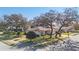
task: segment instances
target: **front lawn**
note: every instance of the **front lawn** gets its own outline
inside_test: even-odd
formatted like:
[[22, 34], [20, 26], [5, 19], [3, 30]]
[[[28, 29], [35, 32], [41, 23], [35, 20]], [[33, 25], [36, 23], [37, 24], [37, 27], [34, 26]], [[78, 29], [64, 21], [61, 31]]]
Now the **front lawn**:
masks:
[[0, 40], [7, 40], [15, 38], [15, 35], [11, 35], [5, 34], [4, 35], [0, 35]]
[[[55, 36], [53, 34], [51, 39], [49, 35], [45, 35], [37, 37], [33, 39], [29, 39], [25, 37], [27, 36], [23, 35], [20, 37], [16, 38], [16, 35], [12, 35], [6, 34], [0, 35], [0, 40], [4, 43], [11, 46], [16, 45], [19, 43], [24, 43], [20, 46], [24, 45], [26, 46], [33, 45], [34, 45], [35, 48], [39, 48], [47, 46], [59, 41], [59, 40], [63, 40], [62, 41], [66, 38], [68, 37], [68, 35], [72, 36], [70, 35], [74, 33], [62, 33], [61, 37], [55, 38]], [[21, 45], [17, 45], [19, 46]]]
[[20, 42], [21, 41], [26, 40], [26, 37], [22, 35], [21, 37], [17, 37], [15, 32], [8, 32], [6, 33], [0, 34], [0, 41], [6, 44], [12, 46], [10, 45], [14, 45]]

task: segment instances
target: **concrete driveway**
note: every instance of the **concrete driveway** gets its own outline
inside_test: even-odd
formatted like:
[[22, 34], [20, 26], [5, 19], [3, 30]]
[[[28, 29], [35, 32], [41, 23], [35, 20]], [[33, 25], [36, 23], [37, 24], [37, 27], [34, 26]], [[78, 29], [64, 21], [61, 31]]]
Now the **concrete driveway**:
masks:
[[9, 46], [1, 42], [0, 43], [0, 51], [24, 51], [24, 48], [20, 49], [15, 48], [11, 48], [11, 46]]

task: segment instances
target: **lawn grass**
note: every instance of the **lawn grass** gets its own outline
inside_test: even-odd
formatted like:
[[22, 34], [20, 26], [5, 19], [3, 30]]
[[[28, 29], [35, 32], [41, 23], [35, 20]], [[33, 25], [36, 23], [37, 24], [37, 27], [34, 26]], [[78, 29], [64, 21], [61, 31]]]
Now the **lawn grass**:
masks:
[[32, 39], [25, 38], [27, 39], [23, 41], [20, 42], [24, 42], [31, 41], [35, 43], [40, 43], [47, 42], [51, 42], [52, 41], [53, 42], [59, 39], [62, 39], [66, 38], [67, 36], [58, 37], [58, 39], [54, 37], [56, 36], [53, 35], [51, 39], [49, 35], [43, 35], [45, 36], [40, 36], [36, 38]]
[[[57, 42], [58, 40], [62, 40], [63, 41], [65, 38], [68, 37], [68, 34], [70, 35], [70, 34], [72, 34], [72, 33], [62, 33], [62, 36], [61, 37], [55, 38], [55, 36], [54, 35], [52, 35], [52, 38], [50, 38], [50, 35], [43, 35], [43, 36], [40, 36], [33, 39], [29, 39], [25, 37], [19, 37], [19, 38], [15, 38], [15, 35], [8, 35], [8, 34], [0, 35], [0, 36], [2, 36], [2, 37], [0, 37], [0, 40], [3, 40], [6, 41], [6, 43], [8, 43], [8, 45], [16, 45], [18, 42], [24, 43], [24, 44], [29, 45], [30, 44], [30, 42], [37, 43], [37, 44], [40, 43], [39, 45], [34, 46], [35, 48], [39, 48], [53, 44], [53, 43]], [[8, 43], [9, 42], [9, 43]]]
[[[41, 48], [46, 46], [51, 45], [59, 41], [59, 40], [63, 41], [64, 39], [68, 37], [68, 34], [73, 34], [71, 33], [63, 33], [61, 37], [55, 38], [54, 34], [51, 39], [49, 35], [41, 36], [41, 40], [39, 37], [36, 39], [35, 38], [34, 41], [35, 43], [35, 39], [37, 43], [38, 41], [40, 44], [33, 47], [36, 48]], [[44, 40], [43, 38], [44, 36]]]
[[16, 36], [15, 35], [11, 35], [5, 34], [4, 35], [0, 35], [0, 40], [7, 40], [12, 39]]

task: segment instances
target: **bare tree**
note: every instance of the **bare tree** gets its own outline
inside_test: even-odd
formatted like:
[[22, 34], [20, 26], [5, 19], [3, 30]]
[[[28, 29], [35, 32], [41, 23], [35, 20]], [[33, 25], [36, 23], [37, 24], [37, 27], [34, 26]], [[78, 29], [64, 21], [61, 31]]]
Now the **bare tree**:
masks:
[[35, 18], [36, 22], [36, 25], [46, 27], [46, 26], [51, 28], [50, 34], [50, 38], [52, 38], [53, 28], [53, 22], [55, 22], [56, 18], [56, 12], [54, 10], [50, 10], [50, 11], [46, 13], [39, 16], [40, 17]]
[[25, 27], [27, 23], [26, 19], [27, 21], [27, 19], [20, 14], [12, 14], [10, 15], [5, 15], [4, 17], [4, 21], [5, 19], [8, 26], [9, 28], [10, 26], [10, 30], [13, 31], [14, 29], [12, 28], [15, 28], [17, 32], [18, 29], [22, 29], [23, 31], [27, 28]]
[[66, 26], [70, 25], [72, 21], [74, 21], [78, 19], [78, 13], [76, 9], [74, 8], [66, 8], [63, 14], [59, 15], [61, 14], [58, 14], [57, 19], [57, 20], [61, 20], [59, 21], [61, 25], [56, 33], [55, 37], [57, 38], [58, 33], [60, 37], [61, 35], [62, 29], [65, 25]]
[[1, 31], [5, 31], [7, 26], [6, 23], [7, 22], [1, 21], [0, 22], [0, 29]]
[[60, 25], [58, 29], [55, 34], [56, 39], [58, 35], [61, 36], [62, 28], [66, 26], [68, 26], [72, 24], [72, 21], [74, 21], [78, 19], [78, 13], [76, 8], [66, 8], [63, 13], [57, 13], [56, 11], [52, 10], [51, 10], [48, 12], [44, 14], [40, 15], [40, 16], [35, 18], [35, 23], [37, 26], [41, 26], [46, 27], [44, 26], [49, 26], [51, 30], [50, 33], [50, 38], [52, 38], [53, 28], [53, 22], [59, 23]]

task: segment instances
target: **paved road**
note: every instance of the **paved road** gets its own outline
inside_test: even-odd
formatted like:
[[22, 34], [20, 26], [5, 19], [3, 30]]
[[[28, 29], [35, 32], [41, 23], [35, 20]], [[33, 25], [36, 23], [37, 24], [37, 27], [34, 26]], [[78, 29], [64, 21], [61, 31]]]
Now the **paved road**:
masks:
[[72, 36], [71, 36], [65, 40], [65, 43], [62, 43], [60, 42], [55, 45], [49, 45], [48, 47], [41, 49], [36, 49], [39, 51], [46, 51], [44, 50], [51, 51], [79, 51], [79, 34], [76, 35]]
[[6, 51], [10, 50], [10, 48], [9, 50], [10, 46], [8, 46], [5, 44], [1, 42], [0, 43], [0, 51], [3, 51], [1, 50], [5, 51], [8, 50]]
[[76, 41], [79, 42], [79, 33], [78, 35], [72, 36], [71, 35], [70, 40]]
[[0, 51], [23, 51], [25, 49], [21, 48], [23, 49], [11, 48], [11, 46], [9, 46], [1, 42], [0, 43]]
[[5, 44], [0, 41], [0, 51], [23, 51], [24, 49], [25, 48], [20, 49], [14, 48], [16, 47], [12, 48], [12, 47]]

